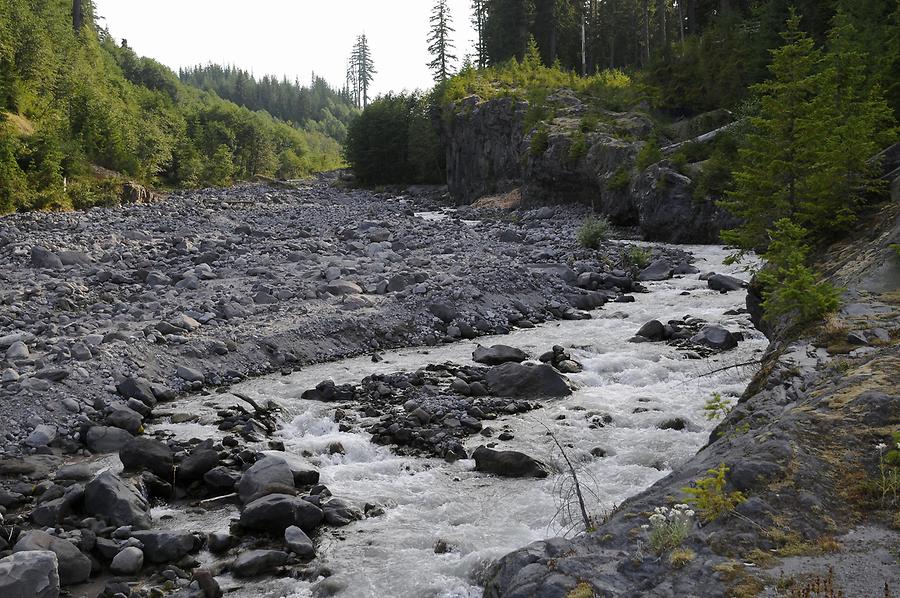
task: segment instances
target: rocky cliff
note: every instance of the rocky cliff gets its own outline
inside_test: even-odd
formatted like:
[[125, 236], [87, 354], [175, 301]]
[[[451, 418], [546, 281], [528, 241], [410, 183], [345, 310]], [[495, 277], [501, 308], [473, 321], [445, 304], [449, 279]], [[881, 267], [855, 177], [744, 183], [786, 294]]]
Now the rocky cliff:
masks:
[[[563, 89], [548, 97], [544, 106], [532, 106], [526, 101], [506, 97], [485, 101], [473, 95], [450, 107], [446, 128], [448, 183], [450, 192], [457, 203], [470, 203], [482, 197], [521, 188], [523, 199], [536, 202], [578, 202], [591, 205], [619, 225], [638, 226], [646, 240], [674, 242], [715, 242], [720, 229], [729, 224], [728, 216], [715, 206], [714, 200], [697, 192], [696, 179], [704, 168], [702, 162], [677, 165], [665, 156], [672, 155], [686, 142], [703, 143], [715, 137], [702, 135], [724, 125], [731, 116], [723, 111], [662, 128], [643, 112], [610, 112], [576, 96], [571, 90]], [[664, 146], [658, 156], [647, 161], [652, 152], [641, 152], [650, 143]]]
[[[819, 262], [834, 283], [846, 288], [843, 308], [823, 324], [793, 339], [781, 338], [778, 325], [764, 327], [772, 341], [754, 379], [737, 405], [713, 432], [708, 445], [691, 460], [641, 494], [625, 502], [597, 530], [573, 539], [553, 539], [536, 543], [505, 556], [487, 576], [486, 598], [586, 598], [598, 596], [743, 596], [816, 595], [813, 588], [831, 586], [836, 596], [894, 596], [900, 587], [896, 548], [900, 543], [896, 470], [881, 465], [884, 451], [892, 448], [900, 429], [900, 294], [900, 259], [895, 248], [900, 239], [900, 203], [895, 196], [891, 203], [870, 216], [852, 239], [833, 245]], [[655, 510], [686, 501], [686, 491], [723, 463], [728, 468], [724, 493], [741, 492], [744, 497], [734, 508], [706, 521], [692, 521], [685, 539], [663, 550], [655, 550], [647, 527]], [[750, 294], [747, 305], [754, 311], [759, 301]]]

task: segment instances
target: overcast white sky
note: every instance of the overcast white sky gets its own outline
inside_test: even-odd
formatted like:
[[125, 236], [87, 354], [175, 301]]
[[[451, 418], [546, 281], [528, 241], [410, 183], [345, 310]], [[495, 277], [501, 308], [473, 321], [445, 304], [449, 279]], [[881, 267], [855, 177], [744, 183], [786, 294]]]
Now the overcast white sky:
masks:
[[[154, 58], [174, 69], [210, 62], [235, 65], [253, 71], [257, 77], [267, 74], [297, 76], [305, 85], [314, 71], [337, 87], [345, 80], [346, 62], [357, 35], [364, 32], [369, 38], [377, 72], [373, 86], [376, 94], [405, 89], [426, 89], [433, 84], [428, 68], [427, 38], [432, 0], [95, 0], [98, 15], [117, 40], [124, 38], [138, 54]], [[472, 50], [474, 34], [470, 22], [470, 0], [449, 0], [455, 29], [456, 53], [460, 59]]]

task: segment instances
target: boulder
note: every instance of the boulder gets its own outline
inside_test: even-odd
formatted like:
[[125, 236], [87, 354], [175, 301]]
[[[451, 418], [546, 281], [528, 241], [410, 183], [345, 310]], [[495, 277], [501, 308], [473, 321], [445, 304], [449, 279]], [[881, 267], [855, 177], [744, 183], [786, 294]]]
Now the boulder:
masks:
[[117, 452], [135, 437], [126, 430], [117, 427], [97, 426], [93, 426], [88, 431], [85, 437], [85, 445], [92, 451], [96, 453], [112, 453]]
[[171, 450], [166, 444], [153, 439], [140, 437], [135, 438], [124, 445], [119, 451], [119, 457], [126, 470], [139, 471], [143, 469], [150, 471], [165, 480], [172, 480], [174, 467], [173, 454]]
[[136, 531], [132, 533], [132, 537], [140, 541], [143, 545], [143, 553], [146, 560], [152, 563], [164, 563], [177, 562], [187, 555], [199, 548], [197, 540], [189, 531], [148, 531]]
[[720, 326], [716, 325], [706, 325], [698, 333], [691, 338], [691, 342], [718, 350], [726, 350], [731, 349], [737, 346], [738, 341], [734, 334]]
[[506, 363], [489, 369], [485, 378], [493, 393], [499, 396], [515, 398], [536, 397], [558, 397], [567, 396], [572, 393], [568, 380], [548, 364], [530, 364]]
[[321, 506], [324, 516], [325, 522], [329, 525], [338, 527], [347, 525], [351, 522], [362, 518], [362, 513], [351, 505], [340, 499], [332, 498]]
[[71, 542], [51, 535], [43, 531], [36, 530], [23, 533], [13, 547], [13, 552], [44, 551], [50, 551], [57, 556], [59, 582], [62, 586], [77, 584], [85, 581], [89, 578], [92, 566], [89, 558], [85, 555]]
[[637, 335], [652, 341], [661, 341], [665, 339], [665, 327], [659, 320], [651, 320], [642, 326], [637, 333]]
[[302, 529], [310, 531], [322, 522], [324, 515], [322, 510], [313, 504], [295, 496], [280, 494], [269, 494], [250, 503], [246, 506], [240, 517], [240, 524], [247, 529], [282, 534], [287, 527], [294, 525]]
[[233, 574], [237, 577], [251, 577], [274, 571], [286, 563], [288, 556], [286, 552], [275, 550], [252, 550], [243, 553], [234, 560], [231, 567]]
[[285, 529], [285, 542], [290, 551], [302, 559], [310, 559], [315, 557], [315, 547], [313, 542], [303, 530], [296, 526], [291, 525]]
[[356, 294], [361, 294], [363, 291], [360, 286], [352, 282], [340, 279], [334, 280], [327, 283], [326, 290], [329, 294], [338, 296]]
[[737, 278], [721, 274], [713, 274], [707, 278], [707, 284], [710, 289], [722, 292], [737, 291], [747, 286], [747, 285], [744, 281]]
[[551, 470], [544, 464], [523, 453], [512, 451], [496, 451], [480, 445], [471, 456], [476, 461], [476, 471], [495, 474], [504, 477], [530, 477], [545, 478]]
[[110, 567], [110, 571], [116, 575], [131, 576], [136, 574], [142, 569], [144, 561], [144, 555], [140, 548], [129, 546], [120, 551], [112, 560]]
[[203, 478], [206, 473], [218, 465], [219, 457], [217, 451], [210, 449], [196, 449], [178, 465], [176, 476], [178, 483], [184, 485], [188, 485]]
[[236, 486], [237, 491], [242, 502], [248, 503], [269, 493], [266, 489], [276, 489], [294, 486], [294, 477], [290, 467], [286, 461], [279, 457], [270, 456], [259, 460], [244, 473]]
[[58, 270], [62, 268], [63, 264], [59, 256], [43, 247], [39, 246], [32, 247], [30, 256], [32, 266], [36, 268], [43, 268], [47, 269]]
[[520, 363], [528, 358], [527, 354], [519, 349], [510, 346], [497, 344], [488, 348], [479, 345], [475, 350], [472, 357], [475, 362], [493, 366], [509, 362]]
[[35, 448], [46, 446], [55, 440], [57, 433], [56, 427], [45, 424], [40, 424], [33, 430], [25, 440], [25, 444], [30, 447]]
[[138, 400], [150, 407], [155, 406], [157, 399], [153, 391], [152, 384], [147, 380], [143, 378], [127, 377], [116, 386], [118, 393], [125, 398], [133, 398]]
[[4, 598], [58, 598], [60, 589], [60, 581], [58, 573], [58, 557], [51, 551], [40, 550], [16, 552], [0, 560], [0, 595]]
[[116, 405], [106, 417], [106, 423], [110, 426], [124, 430], [133, 435], [137, 435], [142, 431], [143, 417], [140, 413], [123, 405]]
[[139, 529], [146, 529], [150, 527], [151, 520], [148, 503], [135, 489], [108, 470], [99, 474], [85, 486], [84, 503], [84, 509], [87, 514], [103, 518], [109, 525], [120, 526], [129, 525]]
[[657, 259], [639, 273], [637, 277], [638, 281], [659, 281], [666, 280], [672, 277], [673, 273], [673, 268], [667, 260], [663, 259]]

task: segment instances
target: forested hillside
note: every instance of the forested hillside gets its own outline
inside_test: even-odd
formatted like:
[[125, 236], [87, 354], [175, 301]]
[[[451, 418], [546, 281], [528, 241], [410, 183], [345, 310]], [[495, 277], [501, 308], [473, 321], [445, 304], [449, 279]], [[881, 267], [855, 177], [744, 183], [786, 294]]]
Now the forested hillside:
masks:
[[276, 117], [302, 127], [307, 130], [321, 132], [340, 142], [345, 140], [347, 127], [358, 112], [346, 92], [333, 90], [325, 80], [314, 75], [310, 87], [303, 86], [298, 82], [267, 75], [258, 80], [250, 72], [231, 66], [208, 65], [180, 70], [179, 75], [182, 82], [215, 93], [221, 97], [252, 110], [264, 110]]
[[67, 0], [0, 0], [0, 212], [28, 209], [82, 207], [116, 200], [123, 180], [130, 179], [153, 185], [185, 187], [226, 184], [260, 175], [295, 177], [340, 166], [340, 143], [318, 130], [304, 131], [262, 112], [256, 112], [181, 83], [176, 74], [154, 60], [140, 57], [124, 44], [118, 45], [109, 32], [96, 28], [90, 3]]

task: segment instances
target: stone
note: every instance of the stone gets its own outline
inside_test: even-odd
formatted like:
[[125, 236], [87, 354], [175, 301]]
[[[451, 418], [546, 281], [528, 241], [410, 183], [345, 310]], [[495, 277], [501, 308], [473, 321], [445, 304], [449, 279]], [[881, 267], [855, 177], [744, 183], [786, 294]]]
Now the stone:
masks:
[[566, 378], [549, 365], [545, 364], [528, 364], [506, 363], [489, 369], [484, 378], [493, 392], [498, 396], [515, 398], [538, 397], [559, 397], [571, 395], [572, 390]]
[[356, 294], [360, 294], [364, 291], [360, 286], [352, 282], [340, 279], [329, 281], [325, 288], [328, 293], [336, 296]]
[[747, 286], [745, 282], [739, 279], [730, 276], [719, 274], [713, 274], [707, 278], [707, 284], [710, 289], [722, 292], [737, 291]]
[[133, 435], [137, 435], [142, 431], [143, 419], [142, 415], [129, 407], [122, 405], [115, 405], [106, 418], [106, 423], [110, 426], [124, 430]]
[[12, 361], [27, 358], [30, 354], [28, 347], [23, 341], [15, 341], [6, 349], [5, 356], [7, 360]]
[[226, 492], [233, 492], [237, 483], [241, 477], [240, 472], [234, 470], [224, 466], [217, 466], [206, 472], [203, 476], [204, 483], [211, 488], [217, 491]]
[[637, 277], [637, 280], [642, 281], [659, 281], [666, 280], [672, 277], [673, 273], [673, 268], [667, 260], [663, 259], [657, 259], [640, 272]]
[[84, 503], [84, 509], [87, 514], [103, 518], [107, 524], [117, 526], [131, 526], [141, 529], [146, 529], [150, 527], [151, 520], [149, 512], [149, 504], [133, 487], [122, 480], [111, 471], [107, 470], [99, 474], [85, 486]]
[[45, 424], [40, 424], [31, 432], [25, 440], [25, 444], [30, 447], [35, 448], [47, 446], [56, 439], [57, 433], [56, 427]]
[[58, 573], [58, 559], [55, 553], [45, 550], [16, 552], [0, 560], [0, 595], [4, 598], [58, 598], [60, 590], [60, 581]]
[[527, 354], [519, 349], [510, 346], [497, 344], [487, 348], [479, 345], [473, 353], [473, 361], [491, 366], [511, 362], [520, 363], [528, 358]]
[[146, 530], [133, 532], [130, 536], [142, 542], [144, 557], [149, 563], [174, 563], [196, 550], [199, 546], [197, 540], [189, 531], [166, 531]]
[[167, 445], [155, 439], [140, 437], [131, 440], [119, 450], [119, 457], [126, 470], [134, 471], [147, 470], [152, 472], [163, 479], [171, 481], [174, 469], [173, 453]]
[[643, 325], [636, 334], [651, 341], [661, 341], [665, 339], [665, 327], [659, 320], [651, 320]]
[[202, 479], [206, 473], [218, 465], [219, 457], [217, 451], [210, 449], [196, 449], [178, 465], [176, 473], [176, 479], [179, 484], [188, 485], [195, 481]]
[[472, 458], [476, 463], [476, 471], [495, 474], [504, 477], [531, 477], [544, 478], [549, 475], [550, 469], [543, 463], [523, 453], [515, 451], [496, 451], [480, 445], [472, 454]]
[[428, 310], [436, 317], [447, 324], [451, 323], [458, 315], [457, 310], [451, 305], [444, 303], [434, 303], [429, 305]]
[[121, 550], [112, 560], [110, 567], [110, 571], [116, 575], [131, 576], [135, 575], [142, 569], [144, 562], [144, 554], [141, 549], [133, 546], [129, 546]]
[[691, 338], [691, 342], [697, 344], [720, 350], [726, 350], [731, 349], [737, 346], [738, 341], [734, 334], [720, 326], [716, 325], [706, 325], [698, 333]]
[[143, 378], [128, 377], [121, 382], [116, 387], [119, 394], [126, 398], [133, 398], [138, 400], [150, 407], [156, 406], [157, 399], [153, 391], [152, 384], [147, 380]]
[[86, 581], [90, 575], [92, 567], [91, 560], [78, 549], [75, 545], [68, 541], [51, 535], [43, 531], [36, 530], [23, 533], [13, 547], [13, 552], [38, 551], [51, 551], [57, 556], [59, 581], [61, 586], [72, 585]]
[[310, 531], [322, 522], [324, 515], [322, 510], [313, 504], [295, 496], [280, 494], [269, 494], [250, 503], [246, 506], [240, 517], [240, 524], [247, 529], [282, 534], [287, 527], [294, 525], [302, 529]]
[[286, 461], [279, 457], [266, 457], [256, 462], [247, 470], [243, 474], [236, 487], [237, 491], [242, 502], [247, 503], [266, 494], [266, 489], [274, 487], [294, 487], [294, 477], [290, 467]]
[[192, 574], [194, 581], [196, 581], [203, 593], [203, 598], [222, 598], [223, 592], [219, 584], [208, 569], [199, 568], [194, 570]]
[[183, 366], [178, 366], [176, 369], [176, 375], [183, 380], [190, 382], [198, 382], [202, 383], [205, 381], [205, 377], [203, 373], [196, 369]]
[[42, 268], [56, 270], [62, 269], [63, 264], [59, 256], [43, 247], [39, 246], [32, 247], [30, 256], [32, 266], [36, 268]]
[[252, 550], [243, 553], [234, 560], [231, 567], [233, 574], [237, 577], [251, 577], [274, 571], [286, 563], [288, 556], [286, 552], [275, 550]]
[[354, 508], [343, 500], [332, 498], [321, 506], [324, 516], [325, 522], [329, 525], [337, 527], [347, 525], [351, 522], [362, 518], [362, 514], [359, 510]]
[[92, 451], [96, 453], [112, 453], [117, 452], [129, 442], [134, 439], [134, 436], [126, 430], [116, 427], [98, 426], [93, 426], [88, 431], [85, 437], [85, 445]]
[[303, 530], [296, 526], [291, 525], [285, 529], [285, 542], [289, 550], [295, 554], [300, 558], [305, 560], [310, 559], [315, 557], [315, 547], [313, 542]]

